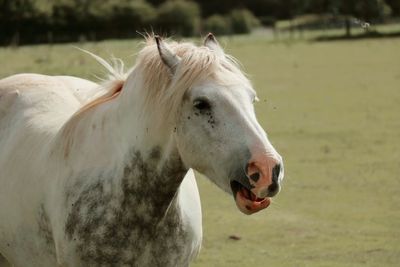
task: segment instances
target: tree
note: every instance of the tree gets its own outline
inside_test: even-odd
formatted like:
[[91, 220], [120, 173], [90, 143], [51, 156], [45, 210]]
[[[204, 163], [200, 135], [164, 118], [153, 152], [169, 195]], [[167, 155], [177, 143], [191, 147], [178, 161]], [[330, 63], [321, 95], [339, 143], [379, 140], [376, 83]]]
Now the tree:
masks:
[[386, 15], [385, 10], [387, 5], [384, 0], [341, 0], [337, 1], [333, 1], [339, 13], [345, 16], [345, 20], [346, 36], [351, 37], [351, 19], [356, 18], [362, 21], [370, 21], [382, 19]]
[[163, 31], [170, 34], [175, 34], [183, 36], [191, 36], [199, 32], [200, 16], [200, 11], [199, 7], [195, 2], [179, 0], [174, 1], [169, 1], [164, 3], [160, 5], [157, 20], [158, 27]]
[[255, 26], [259, 26], [260, 22], [258, 20], [249, 10], [245, 9], [236, 9], [231, 11], [230, 17], [232, 29], [234, 33], [240, 33], [238, 34], [249, 33]]
[[246, 2], [247, 1], [235, 0], [195, 0], [195, 1], [199, 6], [201, 9], [203, 18], [204, 17], [208, 17], [215, 14], [227, 14], [232, 10], [236, 8], [240, 8], [245, 6], [244, 2]]
[[145, 1], [141, 0], [127, 0], [125, 1], [116, 1], [110, 2], [107, 6], [103, 7], [102, 12], [100, 12], [98, 20], [102, 20], [102, 24], [104, 24], [104, 36], [111, 35], [114, 37], [132, 37], [136, 35], [136, 31], [140, 31], [149, 30], [149, 26], [155, 21], [156, 13], [154, 7]]
[[[390, 7], [386, 4], [385, 0], [302, 0], [298, 2], [302, 2], [303, 13], [330, 14], [332, 14], [343, 18], [346, 34], [346, 36], [351, 37], [351, 32], [352, 20], [356, 18], [357, 20], [371, 22], [371, 21], [382, 20], [386, 16], [390, 15]], [[391, 0], [395, 1], [399, 2], [399, 0]]]
[[400, 1], [398, 0], [386, 0], [387, 5], [390, 6], [390, 7], [392, 11], [392, 15], [396, 16], [400, 16]]
[[168, 0], [147, 0], [147, 2], [148, 2], [154, 6], [158, 6], [167, 1]]
[[225, 16], [219, 15], [216, 14], [209, 17], [204, 21], [204, 25], [203, 31], [206, 32], [211, 32], [214, 34], [219, 36], [222, 35], [230, 34], [232, 30], [231, 27], [231, 22], [229, 18]]
[[35, 21], [35, 17], [37, 17], [38, 13], [35, 7], [34, 0], [0, 0], [0, 31], [2, 35], [9, 36], [13, 36], [11, 40], [7, 40], [12, 42], [18, 46], [20, 39], [22, 32], [29, 32]]

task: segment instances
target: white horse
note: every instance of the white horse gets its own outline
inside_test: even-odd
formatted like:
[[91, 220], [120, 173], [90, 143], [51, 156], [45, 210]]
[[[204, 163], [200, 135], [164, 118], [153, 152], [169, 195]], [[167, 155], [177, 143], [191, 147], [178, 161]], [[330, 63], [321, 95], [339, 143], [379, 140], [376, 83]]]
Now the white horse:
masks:
[[126, 74], [97, 58], [112, 74], [108, 82], [100, 86], [92, 82], [74, 77], [60, 76], [55, 77], [33, 74], [20, 74], [0, 80], [0, 253], [15, 267], [94, 266], [188, 266], [200, 249], [202, 237], [201, 210], [198, 192], [192, 168], [204, 174], [222, 189], [231, 192], [240, 211], [250, 214], [265, 208], [270, 204], [270, 200], [279, 190], [283, 174], [282, 158], [271, 145], [256, 119], [252, 102], [256, 100], [255, 91], [232, 59], [223, 52], [213, 35], [209, 34], [201, 48], [189, 43], [166, 43], [156, 36], [147, 38], [147, 43], [138, 56], [136, 65]]

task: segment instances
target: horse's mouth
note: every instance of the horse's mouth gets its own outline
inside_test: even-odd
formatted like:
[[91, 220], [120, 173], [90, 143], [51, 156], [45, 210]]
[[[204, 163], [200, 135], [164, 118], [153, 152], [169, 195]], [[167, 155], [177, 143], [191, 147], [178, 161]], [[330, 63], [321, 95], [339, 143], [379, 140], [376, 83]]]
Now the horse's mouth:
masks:
[[239, 210], [244, 213], [249, 215], [259, 211], [266, 208], [270, 205], [271, 201], [269, 197], [261, 198], [259, 198], [252, 192], [247, 188], [240, 183], [236, 181], [231, 181], [231, 187], [236, 204]]

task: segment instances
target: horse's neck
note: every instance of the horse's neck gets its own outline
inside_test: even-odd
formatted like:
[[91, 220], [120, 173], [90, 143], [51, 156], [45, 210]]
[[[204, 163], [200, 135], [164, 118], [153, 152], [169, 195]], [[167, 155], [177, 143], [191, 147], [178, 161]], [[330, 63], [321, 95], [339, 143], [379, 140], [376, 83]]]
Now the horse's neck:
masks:
[[104, 103], [91, 109], [74, 119], [61, 136], [64, 141], [62, 146], [64, 161], [73, 169], [77, 180], [82, 179], [82, 175], [87, 177], [85, 181], [77, 181], [94, 185], [101, 183], [110, 184], [115, 190], [107, 197], [117, 198], [121, 209], [127, 205], [133, 208], [139, 205], [143, 205], [143, 213], [147, 213], [147, 217], [153, 218], [164, 214], [174, 198], [186, 172], [176, 148], [174, 139], [170, 130], [162, 131], [150, 121], [144, 119], [141, 109], [141, 103], [131, 103], [140, 100], [139, 92], [127, 84], [123, 90], [123, 94], [109, 103]]
[[186, 170], [179, 157], [176, 153], [170, 154], [166, 158], [165, 152], [160, 150], [160, 147], [154, 147], [146, 153], [143, 153], [134, 149], [129, 154], [127, 163], [124, 167], [123, 174], [121, 178], [123, 197], [128, 199], [133, 202], [132, 205], [137, 206], [136, 204], [141, 203], [142, 207], [145, 211], [147, 216], [154, 219], [158, 217], [163, 217], [168, 208], [173, 204], [179, 187], [187, 170]]
[[61, 130], [57, 140], [57, 144], [62, 150], [63, 157], [72, 166], [79, 169], [87, 167], [92, 168], [92, 167], [108, 165], [118, 165], [133, 147], [143, 153], [155, 146], [163, 147], [168, 145], [172, 131], [171, 126], [166, 123], [159, 125], [160, 116], [154, 114], [146, 114], [145, 110], [146, 101], [142, 95], [143, 91], [140, 86], [141, 82], [136, 75], [130, 75], [118, 96], [107, 101], [101, 101], [98, 104], [92, 105], [88, 108], [84, 108], [69, 120]]

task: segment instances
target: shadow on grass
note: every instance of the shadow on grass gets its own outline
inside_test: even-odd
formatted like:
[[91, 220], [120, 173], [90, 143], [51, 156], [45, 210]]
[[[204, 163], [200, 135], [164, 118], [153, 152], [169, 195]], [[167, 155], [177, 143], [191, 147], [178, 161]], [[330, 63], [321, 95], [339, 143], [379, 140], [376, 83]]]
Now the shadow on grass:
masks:
[[371, 31], [365, 33], [352, 35], [350, 36], [344, 35], [336, 36], [338, 35], [332, 36], [322, 36], [314, 38], [313, 41], [319, 42], [334, 41], [343, 41], [356, 40], [369, 39], [390, 38], [400, 38], [400, 31], [387, 33], [381, 33], [377, 31]]

